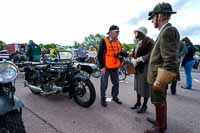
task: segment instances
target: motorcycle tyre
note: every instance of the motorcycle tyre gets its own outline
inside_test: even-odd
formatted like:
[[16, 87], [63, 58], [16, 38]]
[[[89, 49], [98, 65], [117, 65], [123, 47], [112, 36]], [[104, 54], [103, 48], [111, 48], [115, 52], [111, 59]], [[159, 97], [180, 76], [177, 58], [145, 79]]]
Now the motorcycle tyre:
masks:
[[81, 106], [87, 108], [91, 106], [95, 101], [96, 97], [96, 93], [95, 88], [91, 81], [88, 79], [86, 80], [81, 80], [81, 82], [83, 82], [88, 86], [90, 93], [90, 97], [88, 101], [86, 102], [81, 101], [81, 99], [79, 99], [77, 95], [75, 94], [77, 93], [74, 93], [73, 98], [76, 103]]

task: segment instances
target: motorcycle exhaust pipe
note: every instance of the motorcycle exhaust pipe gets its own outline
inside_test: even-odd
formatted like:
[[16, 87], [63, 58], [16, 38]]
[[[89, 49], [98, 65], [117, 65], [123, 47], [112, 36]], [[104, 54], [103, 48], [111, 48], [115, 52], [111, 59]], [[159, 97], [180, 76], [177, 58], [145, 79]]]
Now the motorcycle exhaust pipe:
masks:
[[45, 92], [39, 87], [32, 85], [28, 84], [28, 82], [26, 81], [24, 81], [24, 87], [27, 87], [35, 92], [40, 94], [44, 96], [48, 96], [49, 95], [58, 93], [58, 90], [51, 91], [49, 92]]
[[31, 89], [35, 92], [38, 93], [42, 93], [43, 92], [41, 88], [33, 85], [28, 84], [28, 82], [26, 81], [24, 81], [24, 87], [27, 87]]

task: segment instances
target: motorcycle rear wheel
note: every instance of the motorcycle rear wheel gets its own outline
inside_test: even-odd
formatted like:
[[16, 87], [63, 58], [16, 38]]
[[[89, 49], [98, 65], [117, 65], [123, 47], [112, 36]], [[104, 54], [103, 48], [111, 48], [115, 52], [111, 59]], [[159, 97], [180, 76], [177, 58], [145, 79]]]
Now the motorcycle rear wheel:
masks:
[[9, 131], [9, 133], [26, 133], [22, 118], [22, 114], [21, 111], [17, 110], [13, 110], [15, 111], [12, 111], [8, 113], [1, 117], [3, 122], [3, 124], [1, 128], [5, 129]]
[[[90, 80], [89, 79], [87, 80], [83, 80], [79, 81], [77, 86], [74, 91], [73, 97], [75, 102], [79, 105], [86, 108], [90, 107], [94, 102], [96, 98], [96, 93], [95, 88]], [[86, 95], [90, 94], [89, 95], [89, 96]]]

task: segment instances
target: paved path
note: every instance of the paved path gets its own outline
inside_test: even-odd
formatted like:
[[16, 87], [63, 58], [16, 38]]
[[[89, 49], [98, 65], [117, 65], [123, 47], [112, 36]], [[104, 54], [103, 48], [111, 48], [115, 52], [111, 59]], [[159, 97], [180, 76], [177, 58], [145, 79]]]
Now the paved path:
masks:
[[[25, 104], [25, 108], [23, 112], [23, 117], [26, 127], [27, 133], [143, 133], [144, 129], [152, 127], [146, 120], [146, 117], [150, 116], [154, 116], [154, 111], [153, 106], [149, 101], [148, 106], [148, 112], [144, 114], [138, 114], [134, 111], [130, 110], [129, 107], [133, 105], [136, 101], [136, 94], [133, 90], [133, 76], [129, 76], [125, 82], [120, 83], [120, 97], [123, 102], [123, 105], [118, 105], [110, 101], [107, 108], [102, 108], [100, 104], [99, 89], [99, 79], [92, 79], [97, 91], [97, 98], [93, 106], [87, 109], [81, 107], [77, 105], [74, 101], [69, 99], [64, 95], [56, 95], [45, 97], [32, 94], [28, 89], [23, 87], [23, 75], [19, 75], [17, 82], [17, 94]], [[200, 80], [200, 73], [193, 73], [193, 77], [194, 90], [189, 90], [181, 89], [180, 86], [184, 83], [184, 78], [182, 78], [182, 81], [178, 83], [177, 91], [178, 95], [174, 96], [170, 94], [170, 91], [168, 91], [168, 128], [167, 133], [200, 133]], [[110, 90], [111, 86], [109, 83], [109, 88], [107, 93], [110, 98]]]

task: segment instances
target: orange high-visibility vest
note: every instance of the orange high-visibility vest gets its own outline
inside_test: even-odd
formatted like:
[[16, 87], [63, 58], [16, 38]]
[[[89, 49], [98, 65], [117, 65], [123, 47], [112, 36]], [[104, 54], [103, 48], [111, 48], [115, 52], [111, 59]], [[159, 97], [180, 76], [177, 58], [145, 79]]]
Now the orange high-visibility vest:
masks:
[[111, 41], [106, 37], [104, 39], [106, 45], [105, 60], [105, 64], [106, 68], [112, 69], [114, 68], [118, 68], [120, 65], [120, 59], [115, 57], [115, 55], [120, 53], [121, 51], [121, 45], [119, 41], [118, 40], [116, 41], [109, 42]]

